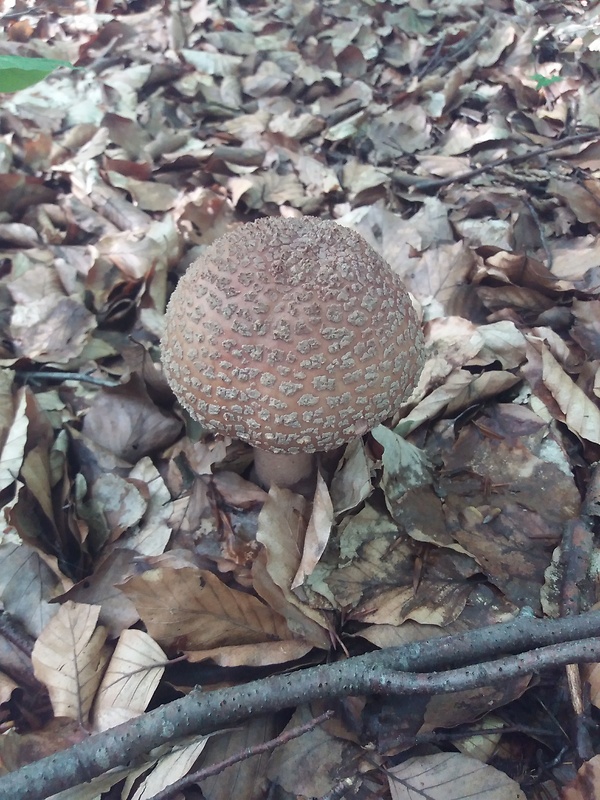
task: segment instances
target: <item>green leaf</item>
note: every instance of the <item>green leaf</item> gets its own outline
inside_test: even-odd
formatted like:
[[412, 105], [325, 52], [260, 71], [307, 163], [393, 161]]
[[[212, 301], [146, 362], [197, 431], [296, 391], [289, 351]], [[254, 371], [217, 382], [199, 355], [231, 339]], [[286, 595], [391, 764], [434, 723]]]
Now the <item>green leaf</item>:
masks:
[[0, 93], [15, 92], [28, 87], [42, 80], [55, 69], [62, 66], [72, 67], [68, 61], [44, 58], [35, 58], [6, 55], [0, 55]]
[[549, 77], [544, 76], [537, 73], [530, 77], [537, 82], [536, 90], [549, 86], [559, 81], [563, 80], [563, 78], [557, 75]]

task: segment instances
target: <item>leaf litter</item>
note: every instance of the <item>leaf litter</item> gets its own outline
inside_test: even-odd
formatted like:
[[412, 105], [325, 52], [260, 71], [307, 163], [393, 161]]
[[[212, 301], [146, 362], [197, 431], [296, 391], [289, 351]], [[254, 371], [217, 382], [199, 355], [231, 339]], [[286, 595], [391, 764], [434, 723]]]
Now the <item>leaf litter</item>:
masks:
[[[557, 613], [563, 532], [577, 518], [600, 446], [600, 148], [597, 80], [600, 18], [594, 4], [509, 2], [255, 3], [185, 0], [167, 8], [151, 1], [48, 4], [9, 1], [2, 5], [2, 53], [75, 62], [79, 71], [57, 70], [44, 82], [3, 98], [0, 134], [0, 484], [3, 524], [0, 588], [4, 610], [21, 626], [40, 691], [23, 698], [24, 676], [0, 655], [3, 707], [2, 763], [13, 768], [139, 713], [198, 682], [207, 689], [279, 670], [505, 621], [520, 613]], [[282, 489], [264, 493], [247, 478], [252, 453], [238, 441], [216, 439], [176, 408], [160, 369], [159, 341], [166, 299], [188, 263], [229, 227], [259, 216], [315, 214], [354, 228], [381, 252], [421, 306], [430, 354], [420, 384], [398, 417], [327, 458], [313, 503]], [[399, 721], [393, 702], [345, 700], [343, 716], [264, 757], [244, 762], [201, 786], [207, 796], [263, 797], [270, 790], [320, 797], [351, 778], [365, 797], [435, 796], [444, 787], [482, 786], [496, 798], [522, 796], [515, 780], [532, 770], [534, 744], [549, 764], [565, 744], [558, 730], [543, 736], [527, 732], [565, 714], [552, 686], [524, 678], [481, 692], [404, 700]], [[191, 770], [198, 758], [261, 742], [282, 730], [275, 716], [256, 729], [257, 719], [209, 742], [198, 740], [129, 776], [122, 797], [146, 797]], [[543, 789], [579, 797], [597, 756], [582, 767], [549, 766]], [[490, 719], [516, 726], [526, 698], [539, 708], [485, 754], [468, 746]], [[458, 726], [462, 755], [413, 749], [424, 734]], [[385, 778], [359, 744], [369, 743], [397, 763]], [[98, 787], [95, 796], [127, 777], [125, 771]], [[586, 674], [595, 704], [597, 676], [592, 667]], [[540, 785], [528, 782], [525, 795], [537, 798]], [[288, 724], [310, 712], [300, 706]], [[591, 585], [585, 602], [598, 600]]]

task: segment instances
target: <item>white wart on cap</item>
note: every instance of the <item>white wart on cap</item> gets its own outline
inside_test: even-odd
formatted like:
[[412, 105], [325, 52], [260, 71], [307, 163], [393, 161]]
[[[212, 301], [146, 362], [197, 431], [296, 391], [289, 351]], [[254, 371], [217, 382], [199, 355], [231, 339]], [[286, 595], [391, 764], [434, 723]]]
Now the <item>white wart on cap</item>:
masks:
[[423, 334], [409, 296], [402, 282], [360, 235], [333, 222], [307, 218], [267, 218], [235, 228], [217, 240], [185, 271], [167, 307], [165, 332], [161, 344], [164, 370], [175, 395], [191, 416], [217, 432], [241, 439], [262, 450], [288, 454], [331, 450], [364, 433], [392, 414], [413, 391], [424, 361]]

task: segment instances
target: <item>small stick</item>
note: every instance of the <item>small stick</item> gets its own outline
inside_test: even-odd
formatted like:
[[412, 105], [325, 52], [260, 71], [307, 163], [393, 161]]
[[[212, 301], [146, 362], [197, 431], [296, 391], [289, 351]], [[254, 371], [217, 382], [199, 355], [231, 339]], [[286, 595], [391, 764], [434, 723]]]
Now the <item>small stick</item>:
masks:
[[120, 382], [112, 380], [97, 377], [83, 373], [55, 371], [54, 372], [40, 371], [17, 370], [15, 374], [25, 379], [48, 380], [57, 380], [62, 381], [71, 380], [83, 382], [103, 387], [114, 388], [120, 385]]
[[275, 738], [256, 746], [246, 748], [224, 760], [189, 774], [151, 797], [150, 800], [169, 800], [177, 792], [192, 784], [197, 783], [221, 772], [227, 768], [239, 762], [271, 750], [305, 734], [329, 719], [335, 714], [330, 710], [306, 723], [284, 732]]
[[600, 139], [600, 130], [595, 130], [579, 134], [575, 134], [561, 139], [550, 145], [536, 148], [526, 153], [497, 159], [482, 166], [455, 176], [441, 179], [426, 179], [417, 181], [411, 185], [410, 189], [424, 191], [441, 188], [452, 184], [465, 182], [472, 178], [502, 166], [523, 162], [540, 155], [558, 150], [568, 144], [595, 139]]

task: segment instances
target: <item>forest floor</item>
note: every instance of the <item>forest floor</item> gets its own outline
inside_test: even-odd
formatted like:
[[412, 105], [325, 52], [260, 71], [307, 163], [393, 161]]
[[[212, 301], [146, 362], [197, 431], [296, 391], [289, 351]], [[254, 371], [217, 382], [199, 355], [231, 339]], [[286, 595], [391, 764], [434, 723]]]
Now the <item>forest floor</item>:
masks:
[[[512, 0], [316, 0], [268, 2], [238, 0], [4, 1], [0, 54], [63, 59], [71, 63], [30, 88], [3, 96], [0, 108], [0, 564], [0, 760], [6, 773], [177, 699], [199, 684], [208, 693], [287, 672], [291, 683], [314, 667], [442, 636], [473, 636], [488, 625], [531, 624], [531, 638], [472, 658], [490, 679], [472, 683], [464, 654], [444, 664], [453, 687], [390, 698], [368, 694], [330, 698], [256, 715], [219, 734], [189, 737], [128, 767], [128, 761], [64, 798], [151, 798], [180, 778], [250, 747], [252, 757], [162, 796], [242, 800], [312, 798], [590, 798], [600, 793], [598, 639], [544, 641], [558, 649], [535, 655], [537, 621], [587, 614], [597, 601], [600, 426], [600, 9], [596, 3]], [[418, 387], [399, 416], [347, 448], [311, 501], [275, 487], [268, 495], [248, 479], [249, 447], [201, 432], [177, 406], [161, 372], [159, 344], [167, 298], [187, 265], [226, 230], [261, 216], [330, 218], [361, 233], [403, 279], [421, 311], [430, 354]], [[501, 681], [489, 663], [508, 657]]]

